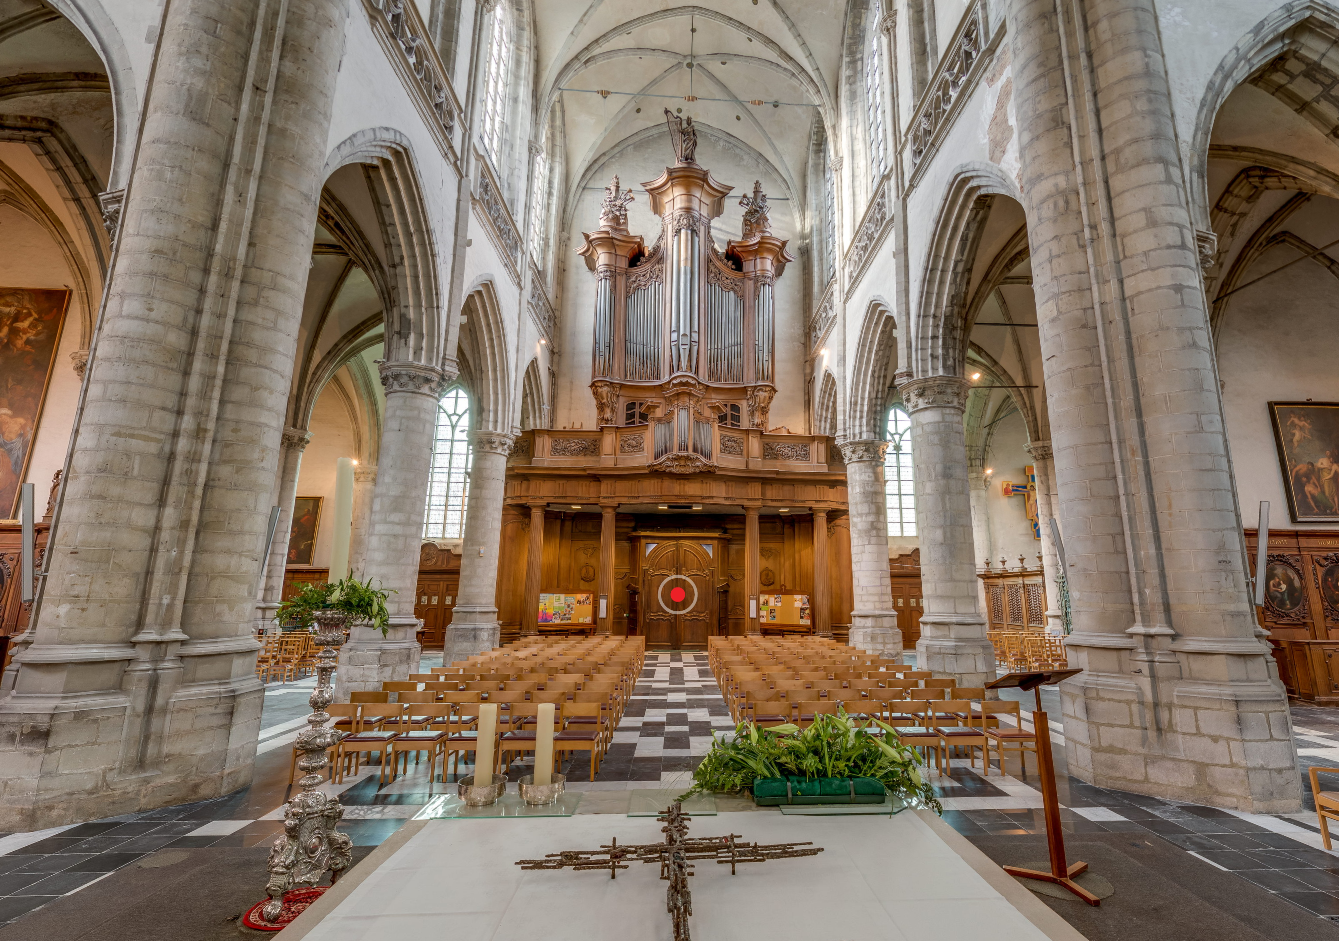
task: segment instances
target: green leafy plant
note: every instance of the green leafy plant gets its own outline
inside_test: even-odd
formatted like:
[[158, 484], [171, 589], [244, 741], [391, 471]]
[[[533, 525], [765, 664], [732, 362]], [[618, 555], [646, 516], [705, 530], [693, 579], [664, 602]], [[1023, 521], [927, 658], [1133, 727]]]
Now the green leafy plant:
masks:
[[894, 729], [876, 718], [861, 724], [845, 713], [816, 715], [813, 724], [804, 729], [791, 724], [762, 729], [747, 721], [740, 724], [731, 739], [713, 737], [712, 747], [694, 773], [694, 786], [688, 793], [705, 792], [737, 793], [751, 788], [755, 778], [796, 776], [810, 780], [822, 777], [869, 777], [881, 781], [894, 796], [916, 800], [942, 814], [942, 807], [919, 769], [925, 762], [913, 749], [900, 743]]
[[381, 630], [384, 635], [388, 633], [389, 615], [385, 600], [395, 591], [372, 586], [370, 579], [363, 583], [350, 575], [336, 582], [305, 585], [296, 596], [280, 604], [273, 618], [283, 624], [297, 624], [306, 628], [314, 623], [316, 611], [331, 609], [345, 612], [357, 621], [366, 623]]

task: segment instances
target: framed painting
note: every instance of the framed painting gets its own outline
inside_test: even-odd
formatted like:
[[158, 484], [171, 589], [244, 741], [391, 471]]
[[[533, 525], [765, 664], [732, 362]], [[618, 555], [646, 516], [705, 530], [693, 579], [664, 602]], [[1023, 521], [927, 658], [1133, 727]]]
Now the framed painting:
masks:
[[1292, 522], [1339, 522], [1339, 403], [1291, 402], [1269, 402], [1269, 406]]
[[318, 496], [299, 496], [295, 498], [287, 559], [287, 564], [311, 566], [317, 536], [323, 498]]
[[27, 476], [35, 433], [39, 424], [53, 369], [70, 297], [69, 290], [0, 287], [0, 513], [11, 519], [17, 517], [20, 486]]

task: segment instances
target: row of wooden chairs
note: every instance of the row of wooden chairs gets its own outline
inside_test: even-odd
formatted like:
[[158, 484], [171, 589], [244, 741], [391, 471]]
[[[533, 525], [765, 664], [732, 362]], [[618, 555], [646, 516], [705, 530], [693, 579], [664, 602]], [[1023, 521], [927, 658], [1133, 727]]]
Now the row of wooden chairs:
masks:
[[277, 678], [279, 682], [289, 682], [313, 672], [316, 667], [316, 658], [319, 648], [308, 631], [295, 631], [290, 633], [263, 635], [260, 639], [264, 646], [256, 661], [256, 675], [263, 682], [271, 682]]
[[988, 631], [988, 637], [994, 649], [997, 664], [1012, 672], [1019, 672], [1067, 668], [1067, 655], [1062, 638], [1041, 630], [1020, 631]]

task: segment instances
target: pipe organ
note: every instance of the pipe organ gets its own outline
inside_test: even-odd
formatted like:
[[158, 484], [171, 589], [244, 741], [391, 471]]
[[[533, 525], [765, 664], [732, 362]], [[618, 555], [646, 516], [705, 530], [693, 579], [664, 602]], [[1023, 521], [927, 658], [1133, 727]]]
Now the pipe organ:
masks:
[[634, 197], [614, 178], [603, 199], [599, 228], [585, 235], [580, 253], [597, 278], [591, 387], [601, 426], [649, 421], [655, 458], [651, 469], [678, 472], [713, 471], [713, 424], [738, 427], [745, 416], [748, 427], [768, 430], [768, 410], [775, 392], [775, 329], [774, 284], [790, 260], [785, 241], [771, 235], [766, 198], [759, 184], [739, 202], [745, 209], [743, 238], [729, 241], [724, 254], [716, 250], [711, 235], [712, 220], [720, 216], [731, 187], [722, 185], [692, 159], [693, 149], [676, 146], [681, 158], [654, 181], [645, 184], [653, 212], [661, 218], [661, 234], [648, 251], [642, 238], [627, 231], [627, 205]]

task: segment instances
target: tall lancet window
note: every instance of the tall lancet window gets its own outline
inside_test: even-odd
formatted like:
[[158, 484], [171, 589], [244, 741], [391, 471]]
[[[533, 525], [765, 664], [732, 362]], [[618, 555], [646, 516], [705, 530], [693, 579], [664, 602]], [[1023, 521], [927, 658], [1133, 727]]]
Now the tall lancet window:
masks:
[[825, 283], [835, 272], [837, 249], [835, 174], [830, 164], [825, 167], [823, 194], [823, 213], [824, 267], [823, 274]]
[[485, 75], [481, 132], [482, 142], [496, 165], [501, 158], [502, 135], [506, 109], [506, 79], [507, 65], [510, 59], [510, 29], [503, 3], [497, 3], [491, 14], [491, 25]]
[[440, 401], [433, 450], [424, 532], [424, 539], [463, 539], [473, 448], [470, 442], [470, 407], [468, 395], [458, 386], [447, 392]]
[[531, 227], [529, 251], [535, 264], [542, 270], [545, 262], [544, 254], [547, 225], [547, 208], [548, 164], [546, 152], [541, 148], [535, 160], [533, 175], [531, 198]]
[[906, 412], [895, 406], [889, 412], [887, 423], [887, 439], [889, 443], [885, 458], [885, 487], [887, 507], [888, 535], [893, 536], [917, 536], [911, 438], [911, 422]]
[[876, 3], [871, 10], [870, 38], [864, 65], [864, 78], [871, 178], [875, 181], [881, 178], [887, 167], [887, 145], [884, 116], [883, 76], [883, 48], [880, 33], [877, 25], [882, 18], [881, 4]]

